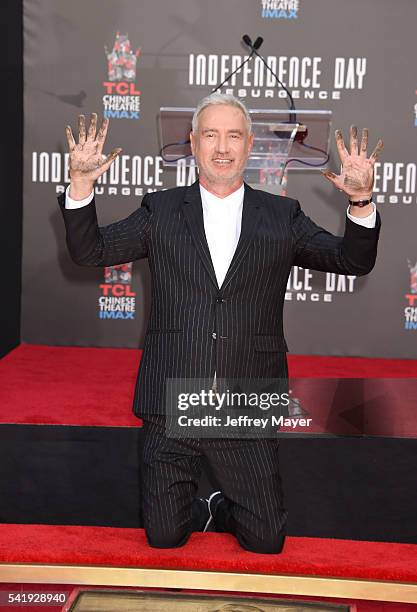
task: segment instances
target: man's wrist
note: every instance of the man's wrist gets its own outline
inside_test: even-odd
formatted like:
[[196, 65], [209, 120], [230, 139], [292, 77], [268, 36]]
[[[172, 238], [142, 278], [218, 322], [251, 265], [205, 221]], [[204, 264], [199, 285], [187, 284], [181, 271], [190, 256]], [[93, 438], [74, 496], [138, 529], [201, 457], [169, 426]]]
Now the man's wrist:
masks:
[[360, 218], [364, 218], [368, 217], [373, 214], [375, 210], [375, 206], [373, 202], [361, 207], [352, 205], [349, 205], [348, 210], [349, 215], [353, 217]]
[[83, 200], [89, 197], [94, 188], [94, 183], [86, 182], [81, 183], [73, 180], [71, 181], [68, 194], [71, 199], [77, 201]]
[[373, 200], [372, 199], [373, 192], [372, 192], [368, 194], [364, 194], [360, 196], [348, 196], [349, 202], [350, 203], [354, 204], [356, 203], [360, 203], [364, 202], [369, 203]]

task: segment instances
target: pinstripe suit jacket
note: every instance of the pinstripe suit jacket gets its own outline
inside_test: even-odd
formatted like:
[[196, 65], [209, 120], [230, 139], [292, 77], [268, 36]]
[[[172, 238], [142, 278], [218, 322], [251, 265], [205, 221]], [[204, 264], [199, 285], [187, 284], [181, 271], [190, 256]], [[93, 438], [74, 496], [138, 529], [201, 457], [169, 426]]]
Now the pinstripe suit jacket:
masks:
[[143, 198], [142, 206], [125, 219], [104, 227], [98, 227], [94, 202], [82, 209], [66, 210], [64, 196], [58, 197], [67, 232], [67, 244], [73, 260], [80, 265], [95, 266], [108, 266], [147, 257], [152, 277], [152, 296], [150, 317], [135, 391], [134, 414], [164, 413], [164, 391], [166, 378], [213, 378], [215, 370], [218, 378], [283, 378], [287, 377], [286, 346], [283, 330], [283, 307], [287, 281], [292, 265], [318, 270], [354, 275], [365, 275], [374, 267], [380, 224], [379, 214], [375, 229], [364, 228], [347, 219], [344, 236], [338, 238], [318, 226], [302, 212], [298, 201], [255, 190], [245, 184], [241, 231], [239, 242], [222, 286], [218, 286], [205, 235], [199, 186], [198, 181], [192, 185], [148, 194]]

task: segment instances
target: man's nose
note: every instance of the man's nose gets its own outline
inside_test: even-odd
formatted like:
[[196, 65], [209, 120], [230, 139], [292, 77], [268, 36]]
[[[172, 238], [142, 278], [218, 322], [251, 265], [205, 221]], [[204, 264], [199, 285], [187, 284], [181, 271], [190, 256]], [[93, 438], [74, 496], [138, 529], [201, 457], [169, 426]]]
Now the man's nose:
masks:
[[225, 134], [219, 134], [218, 141], [217, 139], [217, 144], [218, 152], [221, 153], [227, 153], [228, 149], [228, 142], [227, 135]]

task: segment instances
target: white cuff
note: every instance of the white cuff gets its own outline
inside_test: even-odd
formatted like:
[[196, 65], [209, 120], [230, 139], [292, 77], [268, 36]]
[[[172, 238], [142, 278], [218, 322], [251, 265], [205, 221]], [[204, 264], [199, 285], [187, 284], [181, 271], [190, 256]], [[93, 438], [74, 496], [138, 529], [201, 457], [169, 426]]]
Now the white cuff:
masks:
[[69, 197], [69, 188], [70, 186], [68, 185], [65, 192], [66, 195], [65, 200], [65, 209], [76, 209], [81, 208], [89, 204], [93, 200], [94, 194], [94, 189], [88, 197], [82, 200], [75, 200]]
[[358, 217], [354, 216], [349, 213], [349, 205], [347, 209], [347, 217], [352, 221], [358, 224], [371, 229], [376, 227], [376, 206], [374, 202], [372, 202], [373, 207], [373, 211], [368, 216], [364, 217]]

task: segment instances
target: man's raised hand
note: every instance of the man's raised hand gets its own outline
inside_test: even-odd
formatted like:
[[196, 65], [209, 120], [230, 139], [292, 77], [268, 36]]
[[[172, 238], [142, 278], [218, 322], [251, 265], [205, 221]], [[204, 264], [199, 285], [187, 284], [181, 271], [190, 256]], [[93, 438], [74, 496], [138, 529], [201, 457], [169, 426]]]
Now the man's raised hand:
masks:
[[356, 126], [351, 126], [350, 131], [349, 145], [350, 151], [346, 149], [341, 130], [336, 130], [336, 143], [342, 166], [340, 176], [328, 170], [322, 171], [323, 175], [339, 189], [344, 192], [353, 200], [368, 199], [372, 193], [374, 180], [374, 164], [378, 159], [383, 147], [382, 139], [378, 141], [371, 155], [367, 159], [368, 133], [368, 129], [364, 128], [362, 131], [360, 147], [358, 144], [358, 132]]
[[109, 122], [107, 118], [103, 119], [99, 130], [97, 133], [97, 113], [92, 113], [90, 120], [90, 124], [87, 132], [85, 116], [79, 114], [78, 125], [78, 144], [75, 140], [70, 126], [66, 126], [66, 133], [69, 149], [69, 169], [71, 181], [70, 193], [70, 197], [78, 200], [83, 199], [89, 195], [93, 189], [94, 183], [101, 175], [105, 173], [122, 150], [121, 148], [113, 149], [107, 157], [102, 153], [106, 138]]

